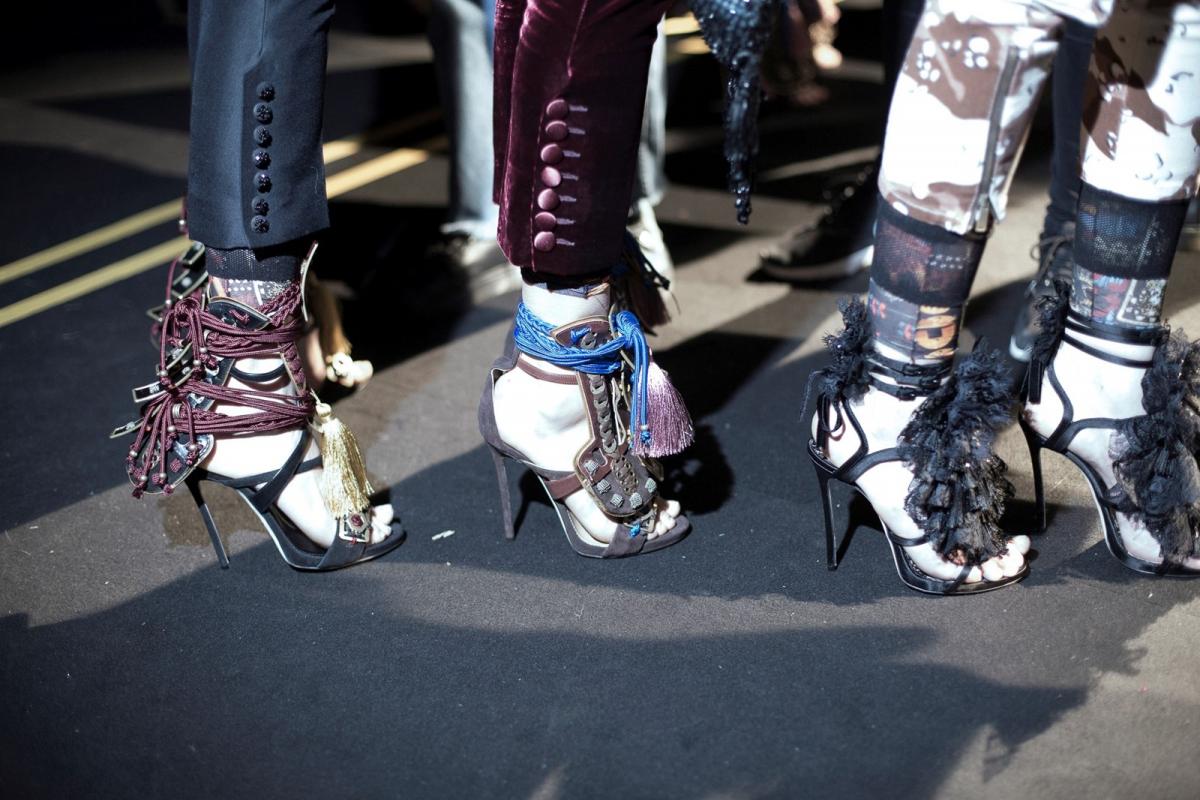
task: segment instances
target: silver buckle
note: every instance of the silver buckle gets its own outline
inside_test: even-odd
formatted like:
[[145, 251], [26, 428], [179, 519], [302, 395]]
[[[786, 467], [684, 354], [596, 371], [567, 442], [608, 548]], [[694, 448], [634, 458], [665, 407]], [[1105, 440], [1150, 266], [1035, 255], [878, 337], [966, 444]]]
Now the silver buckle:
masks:
[[366, 544], [369, 540], [369, 534], [371, 527], [371, 519], [369, 513], [364, 512], [352, 512], [339, 520], [339, 538], [350, 542]]

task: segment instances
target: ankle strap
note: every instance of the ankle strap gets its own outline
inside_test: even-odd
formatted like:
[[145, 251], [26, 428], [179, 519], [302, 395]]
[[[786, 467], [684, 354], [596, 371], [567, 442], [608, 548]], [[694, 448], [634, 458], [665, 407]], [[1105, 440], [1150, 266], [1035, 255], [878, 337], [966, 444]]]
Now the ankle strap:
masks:
[[[867, 362], [872, 386], [901, 400], [910, 400], [930, 395], [942, 385], [952, 370], [952, 361], [948, 359], [929, 364], [918, 364], [889, 358], [873, 350], [868, 350], [863, 357]], [[895, 383], [881, 380], [880, 376], [890, 377]]]
[[1152, 364], [1152, 359], [1134, 359], [1110, 353], [1085, 343], [1071, 334], [1078, 333], [1116, 343], [1158, 346], [1169, 331], [1164, 325], [1157, 325], [1147, 328], [1137, 328], [1111, 325], [1082, 316], [1073, 310], [1069, 310], [1066, 319], [1062, 338], [1076, 348], [1096, 358], [1121, 366], [1139, 368], [1147, 368]]

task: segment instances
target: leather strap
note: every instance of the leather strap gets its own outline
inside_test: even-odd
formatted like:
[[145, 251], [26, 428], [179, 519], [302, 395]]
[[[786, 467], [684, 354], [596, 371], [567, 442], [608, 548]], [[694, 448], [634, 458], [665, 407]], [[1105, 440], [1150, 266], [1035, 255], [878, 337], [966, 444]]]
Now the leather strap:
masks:
[[[949, 359], [929, 364], [918, 364], [889, 358], [873, 350], [868, 350], [865, 354], [872, 386], [892, 396], [902, 400], [911, 400], [930, 395], [939, 388], [951, 372], [952, 364]], [[881, 380], [881, 376], [890, 377], [894, 382]]]
[[296, 447], [286, 461], [269, 481], [252, 495], [251, 502], [257, 511], [264, 513], [274, 505], [279, 496], [294, 477], [306, 451], [310, 438], [309, 430], [305, 427], [302, 431], [302, 436]]
[[[1153, 362], [1149, 359], [1132, 359], [1107, 352], [1083, 342], [1071, 335], [1070, 329], [1063, 332], [1063, 340], [1083, 352], [1107, 362], [1126, 367], [1137, 368], [1149, 368]], [[1091, 331], [1087, 331], [1089, 335], [1094, 335]], [[1132, 344], [1141, 342], [1128, 342]]]
[[267, 372], [261, 373], [251, 373], [238, 369], [236, 366], [231, 368], [230, 374], [242, 381], [247, 382], [269, 382], [287, 375], [287, 366], [281, 361], [277, 367]]
[[835, 476], [840, 480], [854, 484], [864, 474], [870, 469], [883, 463], [898, 461], [902, 461], [898, 449], [894, 447], [866, 453], [845, 463]]
[[568, 374], [554, 373], [544, 370], [537, 366], [528, 359], [522, 355], [517, 358], [516, 365], [517, 368], [537, 379], [557, 384], [568, 385], [575, 385], [577, 381], [574, 373]]
[[1112, 325], [1089, 318], [1069, 309], [1065, 321], [1065, 328], [1110, 341], [1132, 344], [1158, 345], [1167, 334], [1168, 328], [1162, 325], [1142, 328]]

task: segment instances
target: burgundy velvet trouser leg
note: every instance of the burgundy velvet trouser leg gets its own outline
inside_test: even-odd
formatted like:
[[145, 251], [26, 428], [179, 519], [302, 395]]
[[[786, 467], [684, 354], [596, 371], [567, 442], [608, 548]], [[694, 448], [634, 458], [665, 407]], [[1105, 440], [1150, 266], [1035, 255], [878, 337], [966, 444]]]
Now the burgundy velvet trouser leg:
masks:
[[495, 160], [494, 198], [500, 207], [498, 240], [508, 259], [515, 265], [551, 275], [566, 277], [594, 274], [613, 267], [620, 255], [634, 180], [649, 61], [658, 23], [669, 4], [668, 0], [497, 0], [495, 24], [494, 116]]

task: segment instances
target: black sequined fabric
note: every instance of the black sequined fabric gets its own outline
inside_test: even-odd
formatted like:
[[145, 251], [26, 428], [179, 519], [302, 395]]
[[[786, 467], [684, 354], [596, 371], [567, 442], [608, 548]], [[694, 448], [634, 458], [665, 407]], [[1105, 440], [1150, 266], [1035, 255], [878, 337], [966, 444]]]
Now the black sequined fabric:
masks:
[[758, 152], [757, 120], [761, 96], [760, 85], [760, 69], [763, 53], [772, 32], [779, 0], [689, 0], [689, 5], [699, 23], [702, 35], [714, 56], [729, 71], [725, 117], [725, 155], [729, 165], [729, 189], [734, 193], [738, 222], [747, 223], [751, 212], [751, 192], [753, 180], [753, 162]]

